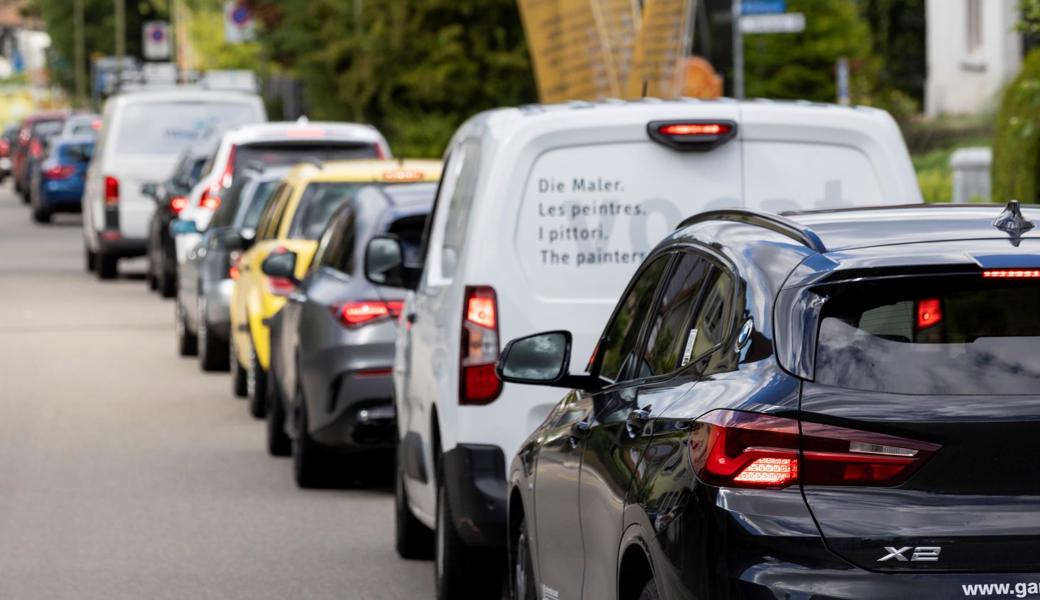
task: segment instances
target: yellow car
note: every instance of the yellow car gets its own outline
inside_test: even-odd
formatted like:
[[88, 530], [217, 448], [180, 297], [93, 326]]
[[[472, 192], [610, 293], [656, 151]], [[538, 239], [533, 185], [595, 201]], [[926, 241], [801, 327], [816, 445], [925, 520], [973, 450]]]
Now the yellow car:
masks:
[[296, 253], [296, 277], [301, 280], [308, 270], [324, 228], [335, 211], [365, 186], [438, 181], [443, 167], [439, 160], [355, 160], [324, 163], [303, 163], [293, 168], [274, 192], [260, 219], [252, 246], [241, 255], [236, 264], [237, 273], [231, 299], [231, 367], [235, 393], [250, 397], [250, 413], [259, 418], [264, 417], [267, 375], [270, 365], [270, 333], [268, 322], [282, 307], [294, 287], [292, 282], [270, 277], [261, 272], [263, 261], [273, 253], [289, 251]]

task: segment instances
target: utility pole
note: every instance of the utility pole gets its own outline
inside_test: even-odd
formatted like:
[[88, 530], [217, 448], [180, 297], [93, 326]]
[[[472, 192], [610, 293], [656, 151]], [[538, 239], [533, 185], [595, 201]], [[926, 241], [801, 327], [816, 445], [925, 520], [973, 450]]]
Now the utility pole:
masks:
[[745, 95], [744, 62], [744, 51], [743, 36], [741, 28], [742, 8], [742, 0], [732, 0], [732, 19], [733, 59], [734, 81], [733, 94], [736, 99], [744, 99]]
[[74, 7], [74, 62], [76, 103], [81, 107], [85, 107], [87, 103], [86, 82], [87, 84], [86, 61], [85, 34], [84, 0], [75, 0]]
[[115, 0], [115, 53], [119, 63], [118, 70], [122, 71], [122, 64], [126, 54], [126, 0]]

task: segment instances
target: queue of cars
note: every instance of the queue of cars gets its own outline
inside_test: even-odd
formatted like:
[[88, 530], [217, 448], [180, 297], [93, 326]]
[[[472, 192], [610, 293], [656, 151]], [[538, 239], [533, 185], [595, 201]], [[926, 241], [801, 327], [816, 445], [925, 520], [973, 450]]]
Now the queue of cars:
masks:
[[[252, 94], [185, 90], [117, 95], [107, 104], [83, 203], [88, 266], [104, 279], [116, 276], [116, 259], [148, 254], [148, 283], [175, 301], [177, 348], [207, 371], [229, 370], [232, 390], [267, 427], [267, 453], [292, 457], [295, 482], [305, 489], [375, 466], [394, 472], [396, 549], [403, 558], [434, 558], [438, 599], [498, 598], [505, 583], [516, 600], [807, 597], [849, 598], [954, 597], [992, 581], [1027, 584], [1036, 571], [1036, 469], [1020, 458], [1038, 450], [1040, 249], [1035, 206], [924, 207], [899, 129], [884, 111], [805, 103], [690, 100], [586, 103], [499, 109], [477, 115], [458, 128], [441, 161], [395, 159], [381, 133], [366, 124], [270, 123]], [[58, 150], [45, 169], [62, 169], [71, 156]]]

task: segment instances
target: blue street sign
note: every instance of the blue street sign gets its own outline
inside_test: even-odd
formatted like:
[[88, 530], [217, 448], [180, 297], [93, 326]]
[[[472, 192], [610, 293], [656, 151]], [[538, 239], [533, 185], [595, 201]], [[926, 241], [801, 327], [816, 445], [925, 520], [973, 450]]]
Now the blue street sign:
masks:
[[743, 15], [769, 14], [782, 13], [787, 12], [786, 0], [742, 0], [742, 5], [741, 9]]

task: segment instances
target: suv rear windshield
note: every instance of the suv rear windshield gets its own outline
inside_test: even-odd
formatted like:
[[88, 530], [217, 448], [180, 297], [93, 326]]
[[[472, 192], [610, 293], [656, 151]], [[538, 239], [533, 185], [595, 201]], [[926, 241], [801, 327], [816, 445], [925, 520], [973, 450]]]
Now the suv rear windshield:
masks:
[[852, 389], [907, 394], [961, 395], [1037, 394], [1040, 386], [1040, 280], [984, 279], [981, 274], [957, 277], [938, 277], [908, 280], [901, 279], [836, 286], [823, 310], [817, 343], [815, 380], [819, 383]]

